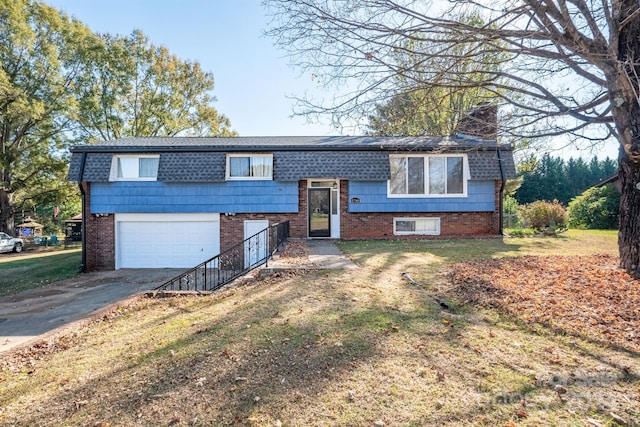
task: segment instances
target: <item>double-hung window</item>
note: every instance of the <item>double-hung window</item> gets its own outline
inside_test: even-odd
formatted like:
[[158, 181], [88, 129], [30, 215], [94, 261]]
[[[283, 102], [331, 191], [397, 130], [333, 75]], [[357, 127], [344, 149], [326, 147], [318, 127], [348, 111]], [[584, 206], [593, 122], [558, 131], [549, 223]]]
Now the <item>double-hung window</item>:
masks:
[[155, 181], [157, 178], [159, 162], [159, 155], [119, 155], [113, 157], [111, 172], [111, 181], [117, 181], [142, 180]]
[[388, 191], [389, 196], [394, 197], [461, 196], [466, 196], [465, 155], [426, 155], [411, 154], [407, 155], [390, 155], [390, 166], [391, 178], [389, 182]]
[[270, 154], [227, 154], [227, 180], [271, 180], [273, 176], [273, 156]]

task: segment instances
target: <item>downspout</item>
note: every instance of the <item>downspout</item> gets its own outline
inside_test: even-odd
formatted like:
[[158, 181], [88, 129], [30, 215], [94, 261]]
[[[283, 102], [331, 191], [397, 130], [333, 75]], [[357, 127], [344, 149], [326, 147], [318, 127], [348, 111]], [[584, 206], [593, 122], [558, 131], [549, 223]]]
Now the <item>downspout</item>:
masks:
[[86, 251], [86, 221], [85, 202], [86, 194], [82, 182], [84, 171], [87, 153], [83, 151], [82, 155], [80, 169], [78, 175], [78, 183], [81, 194], [81, 200], [82, 208], [81, 206], [82, 222], [81, 230], [82, 252], [82, 259], [80, 267], [80, 272], [86, 272], [86, 262], [87, 258]]
[[497, 152], [498, 159], [501, 177], [501, 184], [499, 192], [499, 234], [504, 236], [503, 221], [503, 204], [504, 192], [505, 184], [506, 180], [501, 151], [499, 148]]

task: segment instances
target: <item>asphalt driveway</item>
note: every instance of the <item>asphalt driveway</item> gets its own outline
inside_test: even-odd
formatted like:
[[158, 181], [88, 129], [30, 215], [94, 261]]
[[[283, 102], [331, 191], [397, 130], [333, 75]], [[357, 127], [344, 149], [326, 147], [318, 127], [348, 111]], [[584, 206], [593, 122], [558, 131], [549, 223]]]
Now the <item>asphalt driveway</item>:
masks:
[[5, 352], [30, 343], [62, 328], [68, 327], [73, 323], [99, 313], [138, 293], [153, 289], [167, 280], [181, 273], [185, 269], [122, 269], [114, 271], [87, 273], [79, 276], [18, 294], [0, 298], [0, 353]]
[[[134, 295], [153, 289], [168, 280], [182, 273], [186, 269], [123, 269], [114, 271], [86, 273], [79, 276], [18, 294], [0, 298], [0, 354], [19, 347], [28, 345], [38, 340], [72, 326], [75, 322], [89, 318], [111, 309]], [[355, 264], [345, 257], [332, 240], [321, 240], [291, 239], [291, 241], [304, 246], [302, 258], [295, 257], [293, 261], [281, 258], [278, 254], [274, 260], [269, 261], [269, 269], [289, 269], [293, 268], [314, 269], [347, 269], [358, 268]]]

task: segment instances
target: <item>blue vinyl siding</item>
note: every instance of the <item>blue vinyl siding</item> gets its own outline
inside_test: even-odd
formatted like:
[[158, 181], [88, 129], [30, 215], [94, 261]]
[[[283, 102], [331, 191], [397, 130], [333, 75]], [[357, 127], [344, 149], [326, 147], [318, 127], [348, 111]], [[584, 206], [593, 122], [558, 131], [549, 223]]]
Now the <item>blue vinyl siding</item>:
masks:
[[[387, 182], [349, 182], [349, 212], [443, 212], [492, 212], [495, 208], [495, 181], [468, 181], [467, 197], [439, 197], [417, 198], [387, 198]], [[360, 198], [360, 203], [351, 203], [352, 198]]]
[[97, 214], [104, 213], [293, 213], [298, 212], [298, 182], [257, 181], [234, 181], [215, 183], [177, 183], [130, 181], [127, 182], [91, 183], [91, 212]]

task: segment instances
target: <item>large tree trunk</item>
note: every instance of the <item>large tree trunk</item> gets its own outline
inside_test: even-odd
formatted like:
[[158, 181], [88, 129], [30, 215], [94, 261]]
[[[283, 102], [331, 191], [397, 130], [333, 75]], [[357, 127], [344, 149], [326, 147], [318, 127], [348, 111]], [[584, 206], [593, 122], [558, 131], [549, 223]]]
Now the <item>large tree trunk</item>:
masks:
[[619, 176], [622, 186], [621, 190], [619, 244], [620, 266], [640, 279], [640, 101], [637, 97], [639, 90], [638, 78], [640, 71], [640, 14], [633, 15], [639, 8], [637, 0], [623, 0], [619, 22], [624, 22], [627, 18], [631, 19], [622, 28], [619, 34], [618, 56], [619, 66], [624, 70], [618, 78], [623, 80], [620, 91], [613, 94], [624, 99], [624, 103], [617, 108], [615, 97], [613, 111], [621, 144], [619, 159]]
[[640, 279], [640, 188], [640, 166], [629, 157], [621, 147], [619, 161], [619, 176], [621, 184], [620, 215], [620, 225], [618, 238], [620, 261], [620, 266]]
[[11, 200], [10, 196], [4, 189], [0, 188], [0, 231], [13, 235], [14, 227], [14, 209]]

